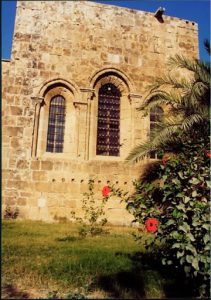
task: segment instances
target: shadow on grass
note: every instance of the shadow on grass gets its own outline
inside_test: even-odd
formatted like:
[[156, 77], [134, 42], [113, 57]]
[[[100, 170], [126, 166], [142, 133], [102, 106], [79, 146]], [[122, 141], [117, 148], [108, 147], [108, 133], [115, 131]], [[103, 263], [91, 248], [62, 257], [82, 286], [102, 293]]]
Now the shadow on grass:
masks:
[[28, 293], [24, 292], [21, 291], [17, 289], [17, 288], [10, 284], [6, 284], [2, 286], [1, 293], [1, 299], [30, 299], [30, 297]]
[[188, 280], [183, 271], [178, 269], [173, 266], [166, 265], [162, 265], [161, 259], [152, 254], [148, 253], [145, 254], [141, 253], [136, 253], [130, 256], [134, 266], [135, 264], [139, 270], [144, 273], [148, 270], [155, 271], [160, 275], [161, 285], [162, 283], [162, 288], [166, 298], [191, 298], [195, 296], [196, 291], [194, 292], [195, 288], [194, 283]]
[[194, 284], [187, 281], [183, 273], [171, 266], [163, 266], [158, 257], [158, 259], [149, 254], [144, 254], [138, 252], [132, 255], [119, 252], [115, 256], [126, 256], [131, 260], [132, 266], [131, 271], [122, 271], [118, 273], [106, 276], [100, 276], [95, 283], [95, 284], [109, 294], [109, 296], [113, 298], [132, 299], [155, 298], [194, 298]]

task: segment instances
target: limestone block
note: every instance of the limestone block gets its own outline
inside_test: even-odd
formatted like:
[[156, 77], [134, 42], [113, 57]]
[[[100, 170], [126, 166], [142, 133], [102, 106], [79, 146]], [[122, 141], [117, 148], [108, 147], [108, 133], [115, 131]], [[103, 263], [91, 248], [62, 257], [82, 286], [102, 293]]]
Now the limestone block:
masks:
[[31, 169], [34, 170], [40, 170], [40, 165], [41, 165], [40, 161], [31, 161]]
[[32, 174], [32, 179], [36, 181], [45, 181], [47, 177], [47, 175], [45, 171], [33, 171]]
[[23, 132], [23, 127], [19, 127], [13, 126], [14, 127], [5, 126], [4, 130], [4, 134], [7, 134], [5, 135], [13, 137], [16, 136], [16, 137], [18, 136], [22, 136]]
[[21, 115], [23, 111], [23, 108], [16, 106], [10, 106], [10, 111], [12, 115]]
[[52, 185], [51, 183], [43, 182], [35, 182], [35, 191], [40, 192], [48, 192], [52, 191]]
[[21, 206], [25, 206], [27, 203], [27, 202], [26, 198], [22, 197], [18, 197], [20, 198], [17, 198], [17, 205]]
[[41, 170], [52, 170], [53, 168], [53, 162], [49, 161], [41, 161]]
[[29, 161], [25, 160], [18, 160], [17, 163], [17, 168], [20, 169], [28, 169], [29, 167]]

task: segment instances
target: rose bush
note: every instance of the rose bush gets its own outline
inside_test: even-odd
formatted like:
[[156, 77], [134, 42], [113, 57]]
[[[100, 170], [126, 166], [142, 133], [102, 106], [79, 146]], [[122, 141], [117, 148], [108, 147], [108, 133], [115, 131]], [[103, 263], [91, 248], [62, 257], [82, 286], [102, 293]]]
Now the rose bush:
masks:
[[[210, 171], [210, 167], [209, 146], [209, 142], [204, 138], [194, 144], [192, 140], [184, 143], [179, 153], [170, 155], [166, 158], [149, 166], [145, 171], [140, 181], [134, 182], [135, 188], [135, 193], [131, 195], [114, 186], [111, 187], [112, 194], [121, 198], [121, 200], [127, 202], [127, 208], [134, 217], [134, 222], [140, 224], [139, 232], [142, 233], [135, 236], [136, 240], [143, 242], [148, 250], [152, 253], [158, 254], [162, 259], [163, 264], [170, 265], [184, 272], [187, 278], [191, 280], [196, 289], [195, 294], [204, 297], [209, 295], [210, 275]], [[153, 219], [158, 220], [151, 228], [153, 233], [146, 236], [143, 232], [144, 224], [146, 232], [150, 231], [149, 221]]]
[[[197, 292], [202, 296], [207, 296], [209, 292], [210, 264], [210, 163], [210, 159], [206, 152], [209, 147], [209, 143], [202, 140], [198, 143], [188, 142], [184, 145], [179, 154], [173, 156], [160, 162], [154, 170], [154, 176], [145, 174], [145, 179], [140, 182], [135, 182], [136, 190], [134, 196], [126, 198], [127, 204], [127, 209], [134, 215], [134, 221], [144, 224], [148, 218], [156, 218], [159, 222], [158, 230], [154, 234], [154, 238], [150, 238], [146, 247], [154, 252], [156, 244], [162, 245], [160, 252], [163, 264], [172, 265], [183, 269], [187, 277], [194, 281], [197, 288]], [[139, 235], [139, 240], [143, 237]]]

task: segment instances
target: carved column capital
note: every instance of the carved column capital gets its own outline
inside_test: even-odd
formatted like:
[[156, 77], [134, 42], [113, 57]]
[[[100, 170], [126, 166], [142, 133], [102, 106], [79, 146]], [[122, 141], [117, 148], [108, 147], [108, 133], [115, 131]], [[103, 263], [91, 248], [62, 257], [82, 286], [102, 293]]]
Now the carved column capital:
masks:
[[86, 107], [87, 105], [88, 104], [84, 102], [74, 101], [73, 104], [76, 109], [80, 109], [80, 107]]
[[92, 100], [95, 96], [95, 90], [90, 88], [81, 88], [80, 90], [84, 95], [85, 93], [85, 97], [84, 98], [88, 100]]
[[128, 96], [130, 103], [131, 104], [133, 104], [133, 106], [138, 107], [140, 103], [140, 100], [142, 97], [140, 94], [130, 93]]
[[37, 105], [35, 104], [40, 104], [40, 105], [44, 104], [44, 97], [32, 96], [31, 98], [34, 104]]

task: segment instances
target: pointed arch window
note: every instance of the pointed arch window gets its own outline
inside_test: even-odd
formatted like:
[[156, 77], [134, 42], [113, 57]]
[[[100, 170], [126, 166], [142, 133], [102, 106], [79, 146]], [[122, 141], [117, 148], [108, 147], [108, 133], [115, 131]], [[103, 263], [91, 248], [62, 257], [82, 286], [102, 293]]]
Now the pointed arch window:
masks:
[[[158, 128], [158, 123], [162, 120], [163, 114], [164, 113], [162, 108], [159, 106], [157, 106], [153, 108], [150, 111], [150, 134], [151, 136], [152, 131], [153, 130], [157, 128]], [[155, 151], [149, 156], [152, 158], [157, 158], [157, 154]]]
[[54, 152], [58, 153], [63, 152], [64, 137], [65, 121], [65, 100], [62, 96], [58, 95], [54, 97], [53, 97], [50, 102], [49, 113], [48, 128], [47, 137], [47, 146], [46, 151], [49, 152]]
[[97, 138], [96, 153], [97, 155], [114, 156], [120, 156], [120, 101], [121, 93], [115, 85], [111, 83], [108, 83], [101, 86], [99, 90], [98, 107], [98, 111], [97, 134]]

